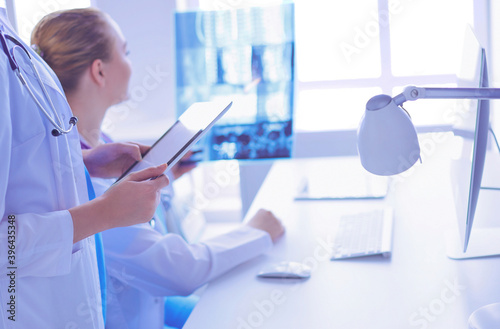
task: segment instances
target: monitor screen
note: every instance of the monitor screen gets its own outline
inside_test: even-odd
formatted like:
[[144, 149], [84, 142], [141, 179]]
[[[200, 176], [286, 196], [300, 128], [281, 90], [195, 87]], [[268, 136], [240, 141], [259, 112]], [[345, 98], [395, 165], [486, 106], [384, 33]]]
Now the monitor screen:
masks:
[[[451, 178], [459, 230], [464, 253], [466, 252], [471, 234], [481, 183], [486, 152], [489, 122], [489, 100], [484, 100], [457, 100], [456, 118], [453, 130], [459, 146], [459, 155], [451, 164]], [[458, 78], [458, 87], [467, 88], [488, 87], [485, 51], [478, 42], [472, 30], [468, 28], [465, 34], [461, 69]]]

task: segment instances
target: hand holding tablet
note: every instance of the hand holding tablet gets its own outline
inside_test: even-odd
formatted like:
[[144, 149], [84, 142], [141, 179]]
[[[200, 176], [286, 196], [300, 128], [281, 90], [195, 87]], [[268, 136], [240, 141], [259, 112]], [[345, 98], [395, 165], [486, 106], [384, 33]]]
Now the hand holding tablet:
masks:
[[153, 166], [157, 166], [163, 163], [168, 163], [167, 170], [171, 169], [194, 145], [229, 109], [232, 105], [232, 102], [227, 103], [215, 102], [198, 102], [190, 106], [179, 118], [152, 146], [144, 155], [142, 160], [135, 163], [127, 170], [123, 174], [117, 181], [121, 179], [130, 173]]

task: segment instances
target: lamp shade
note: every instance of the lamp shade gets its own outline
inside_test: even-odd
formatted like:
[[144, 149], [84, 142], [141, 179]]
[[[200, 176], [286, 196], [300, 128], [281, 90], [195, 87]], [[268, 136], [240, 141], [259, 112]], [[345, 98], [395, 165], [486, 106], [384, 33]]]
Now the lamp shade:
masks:
[[361, 121], [358, 131], [358, 151], [362, 165], [365, 169], [374, 174], [387, 176], [401, 173], [410, 168], [420, 157], [420, 149], [416, 131], [407, 112], [397, 105], [391, 97], [387, 95], [378, 95], [373, 97], [367, 102], [366, 109]]

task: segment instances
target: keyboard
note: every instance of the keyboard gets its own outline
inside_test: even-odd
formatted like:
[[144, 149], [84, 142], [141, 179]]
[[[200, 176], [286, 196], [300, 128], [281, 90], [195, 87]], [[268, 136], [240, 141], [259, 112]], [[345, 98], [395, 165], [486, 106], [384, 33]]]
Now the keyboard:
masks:
[[381, 254], [386, 257], [391, 256], [392, 246], [393, 213], [392, 208], [388, 208], [374, 210], [352, 214], [342, 216], [334, 242], [333, 251], [331, 260], [335, 260], [358, 257], [368, 256]]

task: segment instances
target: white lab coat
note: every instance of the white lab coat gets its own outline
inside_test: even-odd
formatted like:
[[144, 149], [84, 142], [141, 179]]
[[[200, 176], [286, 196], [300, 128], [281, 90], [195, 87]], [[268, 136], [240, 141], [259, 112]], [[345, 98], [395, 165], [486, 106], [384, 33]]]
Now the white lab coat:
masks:
[[[166, 234], [165, 224], [157, 219], [154, 229], [150, 224], [140, 224], [128, 227], [116, 228], [103, 232], [106, 267], [108, 274], [108, 292], [106, 329], [138, 329], [142, 328], [155, 329], [163, 328], [164, 316], [164, 296], [187, 295], [214, 278], [234, 267], [263, 253], [272, 246], [270, 235], [264, 231], [245, 226], [200, 244], [187, 244], [178, 234]], [[111, 182], [103, 179], [93, 179], [96, 196], [104, 192]]]
[[[0, 304], [0, 328], [103, 328], [98, 275], [94, 240], [92, 236], [73, 245], [73, 223], [68, 209], [88, 200], [84, 170], [78, 134], [76, 129], [66, 136], [53, 137], [50, 132], [54, 128], [43, 115], [9, 66], [7, 58], [0, 46], [0, 199]], [[55, 75], [39, 57], [25, 45], [30, 52], [55, 107], [67, 127], [71, 111]], [[15, 215], [15, 264], [9, 264], [7, 252], [8, 230], [8, 215]], [[23, 67], [32, 87], [45, 108], [50, 109], [28, 65], [24, 62]], [[4, 25], [4, 31], [20, 40], [7, 22], [5, 8], [0, 8], [0, 25]], [[15, 302], [15, 322], [10, 319], [6, 307], [13, 295]], [[16, 266], [14, 281], [6, 275], [13, 270], [7, 268], [12, 265]]]

